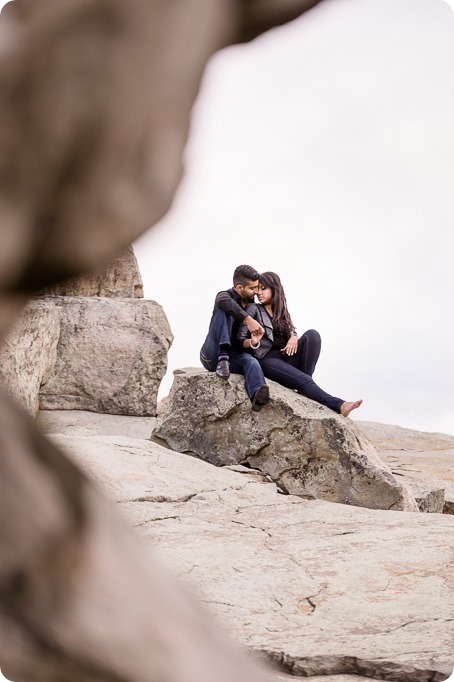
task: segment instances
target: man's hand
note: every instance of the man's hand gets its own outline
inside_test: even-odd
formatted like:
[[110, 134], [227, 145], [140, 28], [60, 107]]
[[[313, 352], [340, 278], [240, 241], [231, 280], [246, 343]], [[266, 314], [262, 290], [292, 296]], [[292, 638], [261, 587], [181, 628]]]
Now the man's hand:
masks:
[[286, 354], [290, 356], [294, 355], [297, 351], [298, 345], [298, 338], [295, 336], [291, 336], [286, 345], [282, 350], [281, 348], [281, 353]]
[[264, 328], [254, 319], [249, 315], [244, 318], [244, 322], [255, 341], [260, 340], [264, 333]]

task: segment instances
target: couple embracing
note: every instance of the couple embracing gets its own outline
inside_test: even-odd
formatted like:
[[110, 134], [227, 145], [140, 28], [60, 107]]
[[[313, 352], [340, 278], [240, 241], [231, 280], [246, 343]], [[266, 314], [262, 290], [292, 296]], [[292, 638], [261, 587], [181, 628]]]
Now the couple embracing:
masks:
[[[201, 363], [208, 371], [214, 371], [222, 379], [227, 379], [231, 372], [244, 375], [246, 392], [251, 401], [252, 411], [259, 411], [269, 401], [269, 389], [266, 384], [265, 377], [277, 382], [345, 416], [358, 407], [362, 401], [349, 402], [328, 394], [315, 383], [312, 376], [320, 354], [321, 340], [317, 331], [310, 329], [298, 338], [297, 334], [287, 307], [285, 293], [278, 275], [272, 272], [259, 273], [249, 265], [240, 265], [235, 269], [232, 288], [217, 294], [208, 333], [200, 354]], [[258, 303], [253, 302], [256, 295]]]

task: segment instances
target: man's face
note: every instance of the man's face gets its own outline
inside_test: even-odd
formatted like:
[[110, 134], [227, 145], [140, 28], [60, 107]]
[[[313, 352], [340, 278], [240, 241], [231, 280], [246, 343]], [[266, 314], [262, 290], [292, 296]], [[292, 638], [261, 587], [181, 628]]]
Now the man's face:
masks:
[[259, 282], [258, 280], [252, 281], [248, 279], [246, 285], [238, 284], [235, 286], [235, 290], [236, 290], [244, 301], [249, 301], [253, 299], [258, 290]]

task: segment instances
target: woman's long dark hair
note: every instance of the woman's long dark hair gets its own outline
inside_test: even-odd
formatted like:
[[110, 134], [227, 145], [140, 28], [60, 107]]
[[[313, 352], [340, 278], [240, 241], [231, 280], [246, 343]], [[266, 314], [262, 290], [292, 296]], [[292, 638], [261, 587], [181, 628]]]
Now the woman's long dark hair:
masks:
[[291, 317], [287, 308], [286, 296], [279, 276], [273, 272], [266, 272], [259, 275], [259, 284], [262, 284], [266, 287], [271, 289], [272, 295], [271, 303], [273, 312], [273, 327], [282, 332], [289, 337], [295, 330]]

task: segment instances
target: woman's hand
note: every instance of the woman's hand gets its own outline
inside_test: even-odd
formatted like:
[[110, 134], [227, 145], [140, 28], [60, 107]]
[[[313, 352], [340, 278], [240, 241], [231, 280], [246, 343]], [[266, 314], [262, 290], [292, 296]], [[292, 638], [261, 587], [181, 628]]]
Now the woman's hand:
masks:
[[255, 347], [259, 343], [264, 334], [264, 329], [260, 326], [261, 331], [257, 331], [251, 335], [252, 336], [248, 338], [243, 341], [243, 347], [247, 350], [251, 349], [251, 345], [252, 343]]
[[281, 353], [286, 354], [290, 356], [294, 355], [297, 351], [298, 345], [298, 338], [295, 336], [291, 336], [288, 341], [286, 345], [281, 351]]

